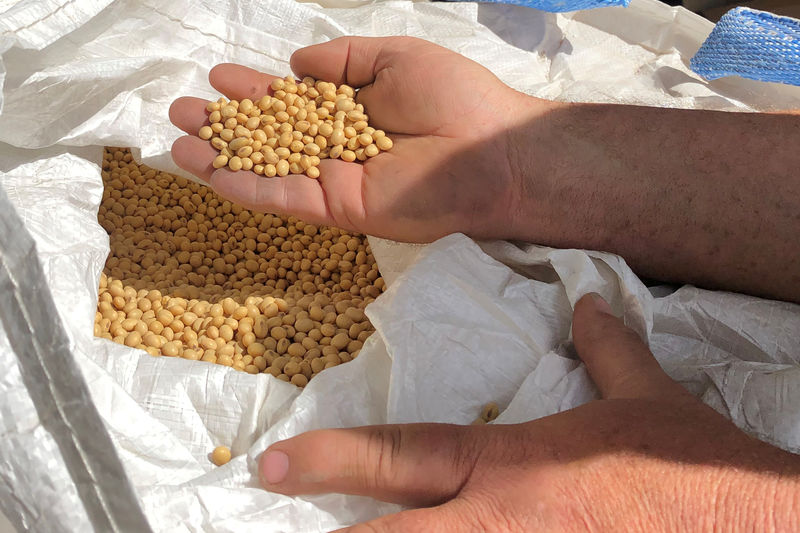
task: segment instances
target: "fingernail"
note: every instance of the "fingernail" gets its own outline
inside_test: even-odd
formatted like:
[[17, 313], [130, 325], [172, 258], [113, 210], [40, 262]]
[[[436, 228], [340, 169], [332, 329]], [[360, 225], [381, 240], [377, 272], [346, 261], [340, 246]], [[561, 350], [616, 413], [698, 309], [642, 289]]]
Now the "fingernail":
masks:
[[611, 315], [613, 316], [614, 314], [610, 306], [607, 301], [602, 298], [599, 294], [595, 293], [589, 293], [595, 305], [595, 309], [599, 312]]
[[268, 484], [273, 485], [282, 482], [285, 478], [287, 474], [289, 466], [289, 460], [288, 455], [280, 451], [267, 451], [261, 460], [261, 478]]

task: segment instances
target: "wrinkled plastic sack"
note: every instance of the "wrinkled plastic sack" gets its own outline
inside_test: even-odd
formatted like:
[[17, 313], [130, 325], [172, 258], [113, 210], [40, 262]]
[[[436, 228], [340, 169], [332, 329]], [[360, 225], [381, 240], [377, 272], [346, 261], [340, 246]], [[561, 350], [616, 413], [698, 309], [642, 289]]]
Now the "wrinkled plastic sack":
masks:
[[[216, 96], [205, 81], [208, 69], [219, 61], [234, 61], [277, 73], [288, 73], [288, 56], [299, 47], [346, 34], [419, 36], [437, 42], [482, 63], [515, 88], [545, 98], [743, 111], [785, 109], [798, 102], [798, 89], [731, 78], [707, 83], [689, 70], [688, 62], [713, 26], [696, 15], [649, 0], [634, 0], [629, 7], [557, 15], [506, 5], [392, 2], [333, 9], [278, 0], [251, 3], [210, 0], [195, 2], [37, 0], [18, 3], [0, 14], [2, 102], [0, 137], [0, 223], [5, 229], [0, 247], [0, 363], [6, 371], [0, 378], [0, 508], [18, 528], [34, 531], [140, 530], [145, 520], [155, 531], [322, 531], [364, 520], [399, 509], [367, 498], [333, 495], [291, 498], [258, 489], [255, 458], [271, 443], [309, 429], [411, 421], [469, 423], [488, 400], [501, 404], [500, 424], [531, 420], [592, 400], [596, 391], [572, 352], [569, 333], [572, 306], [583, 293], [597, 291], [645, 338], [668, 373], [748, 432], [792, 451], [800, 450], [800, 378], [797, 363], [800, 314], [796, 305], [686, 287], [656, 298], [616, 255], [497, 242], [477, 243], [457, 234], [423, 248], [370, 239], [389, 290], [366, 311], [377, 329], [355, 361], [326, 371], [302, 390], [263, 375], [254, 377], [219, 366], [151, 356], [92, 336], [98, 277], [108, 251], [108, 239], [95, 220], [102, 187], [99, 171], [102, 145], [132, 146], [149, 165], [176, 172], [167, 150], [179, 132], [165, 119], [169, 104], [177, 95]], [[236, 458], [222, 468], [212, 467], [207, 454], [218, 444], [230, 445]]]

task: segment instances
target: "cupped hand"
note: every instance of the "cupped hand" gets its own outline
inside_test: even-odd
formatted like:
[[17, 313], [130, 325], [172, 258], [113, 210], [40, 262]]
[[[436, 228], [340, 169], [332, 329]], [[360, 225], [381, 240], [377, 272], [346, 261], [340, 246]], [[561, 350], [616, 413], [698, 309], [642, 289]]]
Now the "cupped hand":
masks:
[[580, 299], [574, 311], [573, 331], [575, 347], [604, 398], [572, 410], [524, 424], [473, 426], [434, 424], [391, 425], [310, 432], [272, 445], [260, 458], [259, 473], [263, 485], [270, 491], [293, 495], [335, 492], [370, 496], [385, 501], [423, 507], [386, 516], [346, 529], [354, 533], [407, 533], [561, 531], [797, 531], [800, 496], [798, 457], [749, 437], [664, 374], [640, 338], [610, 313], [608, 305], [595, 294]]
[[[208, 123], [204, 100], [186, 97], [175, 100], [170, 110], [171, 121], [190, 135], [179, 138], [172, 147], [174, 161], [182, 168], [209, 182], [213, 189], [230, 200], [256, 210], [295, 215], [310, 222], [326, 224], [403, 241], [426, 242], [456, 231], [479, 237], [506, 237], [509, 214], [518, 208], [521, 191], [509, 166], [509, 131], [519, 124], [534, 100], [509, 88], [484, 67], [454, 52], [415, 37], [370, 38], [347, 37], [300, 49], [290, 59], [295, 74], [360, 88], [356, 101], [364, 105], [372, 127], [385, 130], [395, 143], [393, 148], [361, 164], [328, 159], [321, 162], [319, 180], [298, 176], [267, 178], [243, 171], [216, 170], [210, 165], [217, 151], [195, 135], [201, 126]], [[274, 76], [230, 63], [216, 66], [209, 74], [210, 83], [229, 99], [255, 99], [265, 95]]]

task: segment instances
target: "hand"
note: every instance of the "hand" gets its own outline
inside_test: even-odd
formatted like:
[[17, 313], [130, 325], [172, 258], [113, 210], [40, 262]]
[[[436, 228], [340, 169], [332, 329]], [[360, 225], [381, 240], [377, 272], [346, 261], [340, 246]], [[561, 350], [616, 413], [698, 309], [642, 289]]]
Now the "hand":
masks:
[[[543, 109], [551, 104], [530, 98], [509, 88], [484, 67], [456, 53], [422, 40], [411, 38], [362, 38], [350, 37], [295, 51], [290, 61], [294, 74], [360, 87], [357, 100], [365, 106], [373, 127], [385, 130], [394, 141], [393, 149], [361, 164], [325, 159], [320, 164], [321, 175], [317, 182], [302, 176], [263, 178], [251, 172], [216, 170], [210, 165], [217, 151], [196, 136], [198, 129], [208, 122], [203, 100], [187, 97], [176, 100], [169, 111], [172, 122], [190, 135], [178, 139], [173, 146], [173, 158], [179, 166], [208, 182], [219, 194], [246, 207], [262, 211], [292, 214], [309, 221], [403, 241], [426, 242], [453, 232], [464, 232], [476, 237], [508, 237], [509, 215], [518, 209], [522, 192], [509, 167], [509, 131], [523, 121], [523, 110], [529, 110], [534, 101]], [[261, 98], [274, 77], [242, 66], [224, 64], [213, 68], [209, 76], [211, 84], [230, 99]]]
[[714, 411], [697, 400], [665, 374], [637, 335], [611, 314], [608, 305], [596, 295], [582, 298], [575, 307], [573, 327], [574, 345], [604, 398], [553, 416], [518, 425], [461, 426], [437, 424], [417, 424], [314, 431], [274, 444], [260, 458], [259, 473], [267, 490], [291, 495], [336, 492], [371, 496], [381, 500], [426, 508], [405, 511], [346, 529], [353, 532], [415, 532], [610, 531], [765, 530], [797, 531], [800, 522], [797, 457], [749, 437]]

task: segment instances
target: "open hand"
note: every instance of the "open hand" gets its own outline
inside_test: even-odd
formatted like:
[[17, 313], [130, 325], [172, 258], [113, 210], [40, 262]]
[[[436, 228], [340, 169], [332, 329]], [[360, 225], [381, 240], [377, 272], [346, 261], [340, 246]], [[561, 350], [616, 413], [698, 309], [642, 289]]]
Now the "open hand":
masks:
[[[347, 37], [297, 50], [290, 59], [294, 74], [361, 88], [356, 100], [364, 105], [372, 127], [385, 130], [395, 143], [391, 150], [360, 164], [328, 159], [321, 162], [318, 181], [302, 176], [265, 178], [249, 172], [215, 169], [210, 165], [217, 151], [196, 135], [200, 127], [208, 123], [204, 100], [186, 97], [176, 100], [170, 110], [171, 121], [190, 135], [179, 138], [173, 146], [173, 158], [179, 166], [206, 181], [221, 195], [250, 209], [294, 215], [313, 223], [332, 225], [401, 241], [426, 242], [453, 232], [464, 232], [476, 237], [503, 237], [507, 233], [509, 213], [517, 209], [522, 192], [509, 165], [509, 131], [523, 120], [522, 109], [529, 109], [533, 101], [548, 105], [510, 89], [484, 67], [454, 52], [420, 39], [402, 37], [384, 38]], [[209, 74], [210, 83], [229, 99], [256, 99], [266, 94], [274, 76], [230, 63], [216, 66]]]

